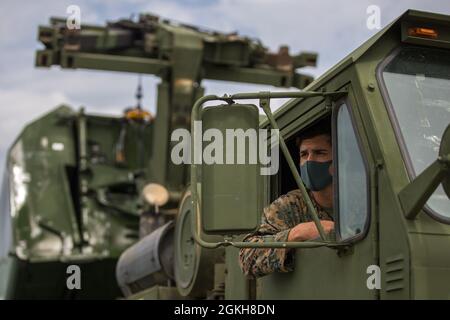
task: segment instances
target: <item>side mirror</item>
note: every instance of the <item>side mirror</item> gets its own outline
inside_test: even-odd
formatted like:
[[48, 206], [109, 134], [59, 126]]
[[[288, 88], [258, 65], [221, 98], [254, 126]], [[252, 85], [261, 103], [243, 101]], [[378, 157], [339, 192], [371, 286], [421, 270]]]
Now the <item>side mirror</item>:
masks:
[[403, 189], [399, 192], [399, 199], [405, 215], [409, 219], [414, 219], [420, 211], [423, 208], [430, 197], [439, 185], [441, 183], [446, 194], [450, 199], [450, 123], [444, 132], [441, 142], [438, 159], [435, 161]]
[[261, 189], [260, 167], [258, 159], [258, 139], [259, 117], [258, 109], [255, 105], [231, 104], [204, 108], [201, 113], [202, 137], [202, 163], [200, 167], [199, 178], [201, 192], [199, 197], [202, 216], [202, 229], [207, 234], [238, 234], [247, 233], [256, 229], [259, 225], [262, 207], [261, 202]]

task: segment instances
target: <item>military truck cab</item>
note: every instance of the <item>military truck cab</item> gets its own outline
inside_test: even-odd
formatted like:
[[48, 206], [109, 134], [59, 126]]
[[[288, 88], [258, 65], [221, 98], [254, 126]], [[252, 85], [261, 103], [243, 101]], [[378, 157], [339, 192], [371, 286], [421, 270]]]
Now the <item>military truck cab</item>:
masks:
[[[450, 227], [449, 172], [450, 128], [450, 16], [409, 10], [345, 58], [304, 90], [260, 124], [261, 129], [279, 126], [281, 139], [280, 167], [276, 174], [261, 176], [252, 163], [244, 165], [196, 164], [191, 165], [191, 191], [193, 198], [193, 236], [198, 246], [210, 249], [225, 247], [224, 297], [234, 299], [450, 299]], [[336, 239], [323, 239], [301, 244], [268, 244], [264, 247], [295, 248], [295, 271], [286, 273], [275, 273], [253, 280], [244, 278], [238, 264], [237, 251], [251, 245], [238, 239], [258, 226], [263, 207], [290, 190], [298, 188], [298, 150], [295, 144], [295, 136], [324, 118], [332, 123], [334, 215]], [[221, 131], [227, 122], [230, 128], [250, 129], [257, 114], [251, 106], [238, 104], [242, 99], [255, 98], [260, 100], [260, 106], [267, 114], [269, 100], [282, 97], [282, 93], [258, 93], [217, 97], [211, 96], [200, 99], [193, 108], [193, 145], [196, 137], [194, 121], [202, 119], [204, 128], [218, 126]], [[217, 99], [228, 103], [216, 108], [201, 108], [204, 102]], [[205, 240], [204, 235], [220, 236], [218, 241]], [[199, 151], [193, 147], [194, 158]], [[296, 95], [287, 93], [285, 97]]]

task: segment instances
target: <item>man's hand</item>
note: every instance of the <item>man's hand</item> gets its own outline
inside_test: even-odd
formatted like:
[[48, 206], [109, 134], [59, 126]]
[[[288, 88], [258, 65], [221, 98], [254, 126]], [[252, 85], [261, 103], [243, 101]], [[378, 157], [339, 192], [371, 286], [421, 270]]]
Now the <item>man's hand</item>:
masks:
[[[288, 236], [288, 242], [306, 241], [318, 238], [320, 235], [316, 226], [314, 222], [308, 222], [304, 223], [301, 223], [292, 228]], [[329, 234], [334, 228], [334, 221], [320, 220], [323, 228], [326, 234]]]

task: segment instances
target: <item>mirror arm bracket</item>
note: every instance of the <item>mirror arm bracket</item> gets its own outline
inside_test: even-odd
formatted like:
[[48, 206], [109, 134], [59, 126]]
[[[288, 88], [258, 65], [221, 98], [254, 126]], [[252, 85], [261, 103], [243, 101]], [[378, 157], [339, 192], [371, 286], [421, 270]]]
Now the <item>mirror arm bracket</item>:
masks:
[[414, 220], [419, 214], [431, 195], [442, 181], [445, 175], [449, 170], [449, 155], [442, 157], [440, 157], [427, 168], [411, 182], [401, 190], [398, 195], [405, 217], [410, 220]]
[[398, 198], [404, 214], [406, 218], [411, 220], [415, 219], [422, 210], [437, 187], [441, 184], [448, 198], [450, 198], [450, 124], [448, 124], [446, 129], [445, 129], [441, 140], [438, 158], [400, 191], [398, 195]]

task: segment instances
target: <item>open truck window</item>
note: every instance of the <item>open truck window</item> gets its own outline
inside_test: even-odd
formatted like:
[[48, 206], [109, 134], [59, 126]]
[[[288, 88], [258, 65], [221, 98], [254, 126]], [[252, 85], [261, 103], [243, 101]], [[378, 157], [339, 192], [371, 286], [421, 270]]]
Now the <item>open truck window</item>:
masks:
[[[445, 129], [450, 122], [450, 58], [448, 51], [418, 47], [406, 47], [396, 51], [380, 65], [378, 76], [384, 87], [384, 97], [390, 109], [390, 116], [395, 128], [397, 137], [402, 148], [403, 157], [411, 179], [415, 178], [437, 158], [442, 135]], [[440, 221], [450, 223], [450, 201], [444, 192], [441, 184], [430, 198], [424, 210]]]
[[[324, 123], [324, 121], [334, 122], [334, 130], [332, 130], [333, 139], [333, 157], [334, 203], [333, 207], [335, 226], [340, 241], [345, 241], [360, 238], [365, 234], [369, 217], [369, 181], [365, 161], [358, 140], [357, 134], [353, 125], [352, 118], [348, 106], [344, 104], [339, 105], [333, 118], [329, 117], [320, 120], [314, 124], [296, 133], [294, 136], [287, 140], [287, 145], [293, 159], [296, 164], [300, 164], [300, 158], [298, 141], [298, 137], [304, 130], [308, 130], [318, 123]], [[295, 181], [289, 169], [287, 162], [281, 153], [280, 169], [278, 194], [272, 195], [275, 198], [292, 190], [297, 188]]]

